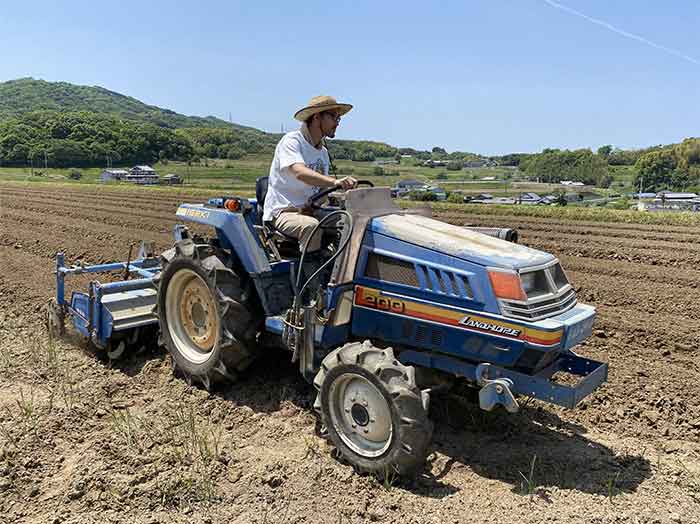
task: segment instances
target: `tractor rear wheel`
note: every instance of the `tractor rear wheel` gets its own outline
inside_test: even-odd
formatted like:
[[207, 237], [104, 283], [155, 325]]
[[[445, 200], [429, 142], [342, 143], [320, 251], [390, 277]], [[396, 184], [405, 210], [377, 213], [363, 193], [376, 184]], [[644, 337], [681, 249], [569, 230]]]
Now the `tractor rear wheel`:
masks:
[[161, 342], [172, 356], [174, 369], [181, 371], [187, 380], [200, 383], [207, 389], [220, 382], [232, 381], [253, 362], [255, 356], [257, 324], [241, 298], [240, 281], [236, 274], [215, 255], [205, 256], [200, 259], [192, 245], [185, 244], [183, 249], [178, 248], [174, 257], [170, 258], [160, 276], [158, 295], [158, 313], [161, 337]]
[[360, 470], [383, 476], [398, 474], [406, 476], [414, 475], [423, 464], [432, 433], [432, 424], [429, 420], [420, 390], [416, 384], [414, 367], [402, 365], [395, 357], [391, 348], [379, 349], [367, 342], [361, 343], [357, 342], [348, 344], [330, 353], [324, 360], [314, 382], [318, 395], [314, 406], [327, 429], [329, 438], [344, 458]]

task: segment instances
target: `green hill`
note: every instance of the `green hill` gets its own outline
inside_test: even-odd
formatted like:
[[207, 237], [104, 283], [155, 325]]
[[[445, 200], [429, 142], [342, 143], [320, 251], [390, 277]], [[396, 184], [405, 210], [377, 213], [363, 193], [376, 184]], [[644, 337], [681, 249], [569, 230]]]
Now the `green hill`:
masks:
[[[227, 122], [212, 116], [203, 117], [182, 115], [171, 110], [146, 104], [134, 98], [96, 86], [80, 86], [64, 82], [50, 82], [29, 78], [0, 82], [0, 165], [21, 166], [29, 164], [37, 157], [46, 155], [57, 166], [98, 166], [108, 157], [117, 163], [150, 162], [166, 158], [176, 160], [207, 158], [237, 159], [249, 153], [271, 153], [281, 135]], [[398, 149], [385, 143], [365, 141], [334, 140], [328, 145], [334, 158], [365, 160], [395, 155]]]
[[18, 116], [35, 111], [79, 112], [85, 111], [103, 114], [111, 114], [126, 119], [149, 123], [168, 128], [197, 127], [212, 127], [242, 129], [261, 132], [252, 128], [230, 123], [212, 116], [202, 117], [182, 115], [170, 110], [146, 104], [134, 98], [120, 94], [98, 86], [81, 86], [63, 82], [50, 82], [29, 78], [23, 78], [0, 83], [0, 117]]

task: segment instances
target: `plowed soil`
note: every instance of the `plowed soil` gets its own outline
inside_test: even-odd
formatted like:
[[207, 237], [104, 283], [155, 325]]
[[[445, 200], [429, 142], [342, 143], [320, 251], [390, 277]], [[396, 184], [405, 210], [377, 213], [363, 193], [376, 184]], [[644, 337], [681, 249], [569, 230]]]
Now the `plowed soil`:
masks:
[[432, 399], [431, 413], [437, 427], [425, 471], [414, 481], [360, 475], [335, 455], [330, 445], [320, 436], [313, 411], [314, 389], [300, 378], [287, 353], [268, 351], [242, 382], [210, 394], [172, 375], [168, 355], [153, 345], [113, 362], [89, 349], [74, 333], [50, 342], [43, 326], [44, 306], [54, 293], [54, 254], [64, 250], [69, 262], [95, 263], [126, 259], [129, 245], [143, 239], [153, 241], [158, 251], [170, 248], [177, 203], [202, 200], [201, 196], [147, 191], [104, 192], [100, 188], [0, 185], [0, 522], [54, 523], [129, 522], [341, 523], [370, 522], [419, 523], [500, 522], [695, 523], [700, 521], [700, 232], [684, 227], [573, 222], [533, 218], [506, 219], [449, 212], [437, 217], [451, 223], [518, 228], [522, 243], [558, 255], [581, 300], [599, 308], [594, 334], [578, 351], [610, 364], [609, 382], [572, 411], [532, 402], [516, 414], [481, 412], [472, 401], [449, 397]]

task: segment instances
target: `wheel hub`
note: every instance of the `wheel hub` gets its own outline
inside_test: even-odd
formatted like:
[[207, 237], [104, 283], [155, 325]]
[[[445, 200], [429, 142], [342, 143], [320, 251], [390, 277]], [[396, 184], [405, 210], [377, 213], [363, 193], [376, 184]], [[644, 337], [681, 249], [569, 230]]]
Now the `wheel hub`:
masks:
[[220, 322], [214, 296], [211, 289], [200, 275], [189, 269], [182, 269], [174, 274], [169, 282], [166, 297], [166, 314], [169, 333], [182, 354], [193, 363], [202, 363], [208, 359], [218, 339]]
[[358, 426], [364, 427], [368, 425], [370, 420], [369, 414], [367, 410], [363, 406], [359, 404], [354, 404], [350, 411], [353, 419]]
[[181, 300], [181, 321], [186, 332], [194, 344], [203, 350], [211, 350], [216, 334], [214, 329], [215, 325], [214, 319], [216, 311], [211, 295], [207, 286], [199, 279], [191, 279], [186, 285], [183, 291], [183, 296]]
[[380, 390], [364, 376], [353, 373], [348, 373], [336, 378], [329, 391], [330, 410], [333, 426], [342, 440], [355, 452], [366, 457], [378, 457], [388, 449], [392, 441], [393, 429], [391, 414], [391, 409], [387, 400]]

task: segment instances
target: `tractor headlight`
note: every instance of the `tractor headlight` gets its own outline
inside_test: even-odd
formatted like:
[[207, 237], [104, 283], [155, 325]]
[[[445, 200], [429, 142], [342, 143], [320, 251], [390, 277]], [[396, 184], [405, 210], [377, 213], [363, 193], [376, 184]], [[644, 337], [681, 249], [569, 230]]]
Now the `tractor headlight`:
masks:
[[543, 270], [538, 270], [519, 274], [523, 289], [528, 298], [532, 298], [546, 294], [551, 292], [550, 286], [545, 271]]
[[536, 286], [535, 279], [535, 271], [530, 273], [525, 273], [520, 275], [522, 286], [525, 293], [528, 294], [535, 289], [535, 284]]

